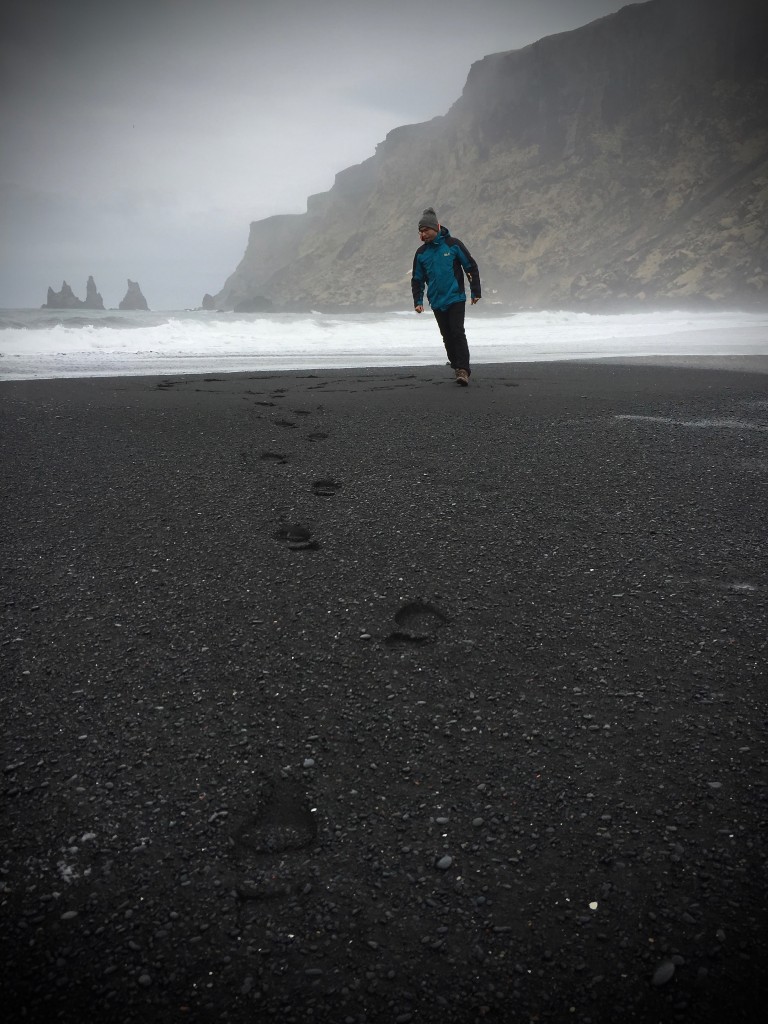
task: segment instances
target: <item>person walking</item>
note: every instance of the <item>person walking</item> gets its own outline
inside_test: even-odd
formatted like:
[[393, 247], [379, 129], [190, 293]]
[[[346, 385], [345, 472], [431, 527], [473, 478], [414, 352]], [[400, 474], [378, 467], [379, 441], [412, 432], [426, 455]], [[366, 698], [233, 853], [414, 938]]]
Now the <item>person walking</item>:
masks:
[[414, 257], [411, 284], [415, 311], [420, 314], [424, 311], [423, 301], [425, 284], [429, 303], [436, 319], [457, 384], [467, 386], [471, 375], [469, 350], [464, 327], [466, 300], [464, 277], [465, 272], [470, 284], [471, 304], [475, 304], [481, 299], [481, 287], [478, 266], [465, 245], [458, 239], [451, 236], [447, 228], [439, 224], [434, 208], [425, 209], [419, 221], [418, 228], [422, 245], [417, 249]]

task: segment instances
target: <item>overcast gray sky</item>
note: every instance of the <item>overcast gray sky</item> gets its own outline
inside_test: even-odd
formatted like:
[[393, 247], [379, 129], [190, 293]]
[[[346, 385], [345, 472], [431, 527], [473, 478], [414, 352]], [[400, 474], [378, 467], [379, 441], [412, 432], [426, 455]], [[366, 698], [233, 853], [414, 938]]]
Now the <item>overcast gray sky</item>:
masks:
[[270, 0], [6, 0], [0, 18], [0, 245], [0, 307], [35, 307], [44, 303], [48, 284], [58, 289], [65, 278], [82, 299], [88, 274], [93, 274], [107, 307], [115, 307], [125, 294], [128, 277], [138, 281], [152, 309], [198, 307], [205, 292], [217, 292], [244, 253], [250, 221], [276, 214], [305, 212], [307, 196], [330, 189], [337, 171], [368, 158], [391, 129], [446, 113], [461, 93], [471, 64], [489, 53], [518, 48], [552, 33], [573, 29], [626, 5], [621, 0]]

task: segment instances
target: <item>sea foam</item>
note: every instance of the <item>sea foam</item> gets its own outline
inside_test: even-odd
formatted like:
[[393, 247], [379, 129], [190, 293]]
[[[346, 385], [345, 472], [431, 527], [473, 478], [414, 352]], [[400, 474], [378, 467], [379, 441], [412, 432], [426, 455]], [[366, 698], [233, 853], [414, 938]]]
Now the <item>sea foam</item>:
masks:
[[[235, 314], [196, 312], [160, 313], [12, 310], [0, 312], [0, 379], [103, 376], [441, 364], [446, 358], [433, 316], [410, 312], [379, 314]], [[468, 308], [466, 322], [473, 363], [566, 360], [646, 356], [681, 356], [768, 355], [768, 313], [674, 311], [607, 315], [562, 311], [525, 312], [495, 316]]]

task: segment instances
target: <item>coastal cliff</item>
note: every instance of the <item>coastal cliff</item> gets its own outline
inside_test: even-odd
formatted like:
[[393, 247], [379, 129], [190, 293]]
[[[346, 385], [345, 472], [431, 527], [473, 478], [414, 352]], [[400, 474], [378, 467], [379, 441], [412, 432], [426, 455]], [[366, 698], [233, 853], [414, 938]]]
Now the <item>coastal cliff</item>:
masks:
[[628, 7], [574, 31], [548, 37], [522, 49], [492, 54], [471, 66], [463, 94], [444, 117], [392, 130], [367, 161], [338, 173], [330, 191], [308, 198], [306, 214], [277, 216], [252, 223], [244, 258], [210, 304], [227, 309], [267, 300], [282, 308], [409, 308], [409, 281], [419, 213], [432, 204], [441, 220], [468, 245], [480, 264], [485, 299], [519, 307], [768, 302], [768, 14], [759, 0], [654, 0]]

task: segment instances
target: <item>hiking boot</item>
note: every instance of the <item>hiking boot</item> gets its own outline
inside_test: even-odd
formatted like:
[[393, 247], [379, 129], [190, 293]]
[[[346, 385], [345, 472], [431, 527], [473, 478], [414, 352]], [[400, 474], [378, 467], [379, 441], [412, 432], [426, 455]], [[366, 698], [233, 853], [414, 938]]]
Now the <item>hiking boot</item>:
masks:
[[467, 369], [460, 368], [455, 370], [455, 376], [457, 384], [466, 387], [469, 383], [469, 375]]

